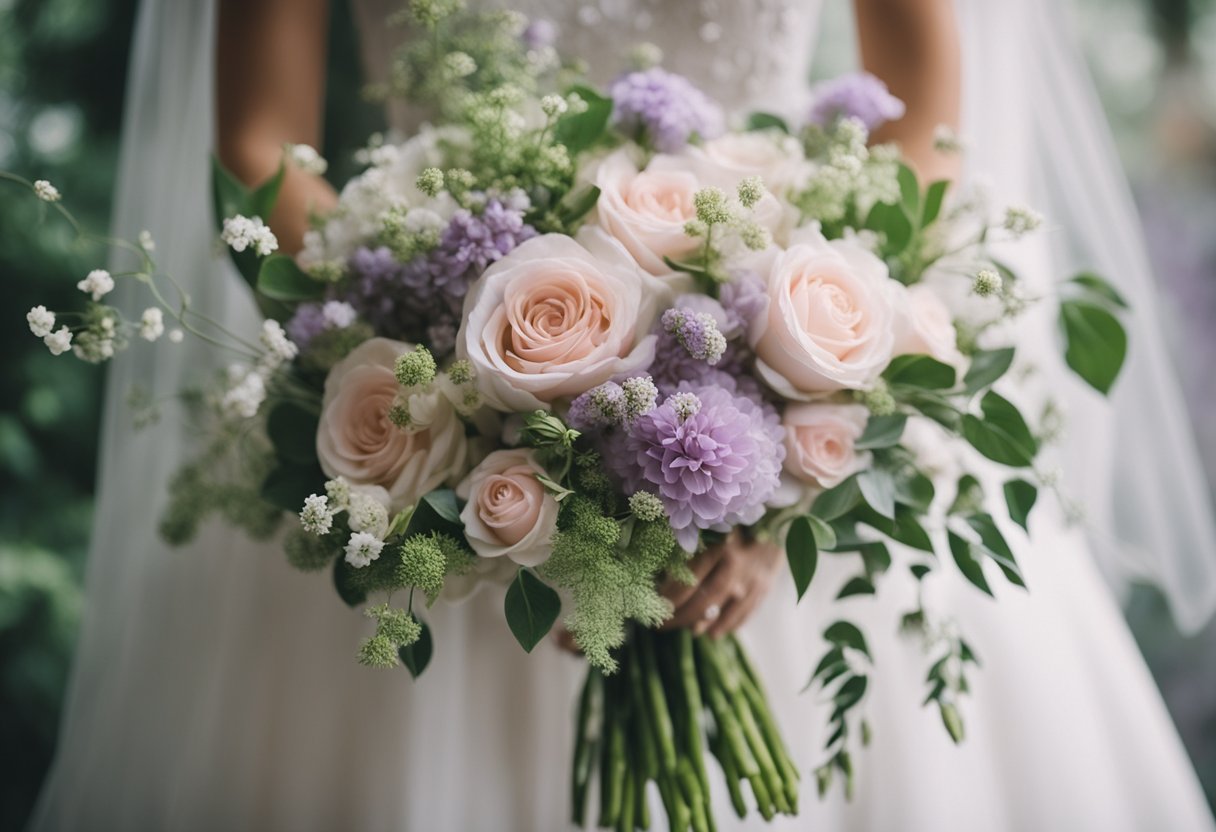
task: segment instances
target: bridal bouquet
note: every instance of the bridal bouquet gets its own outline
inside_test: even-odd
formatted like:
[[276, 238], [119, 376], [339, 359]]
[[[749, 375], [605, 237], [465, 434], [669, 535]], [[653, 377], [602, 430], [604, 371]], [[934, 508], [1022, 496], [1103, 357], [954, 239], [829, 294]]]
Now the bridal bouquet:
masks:
[[[1034, 302], [991, 249], [1033, 231], [1041, 219], [1025, 207], [994, 213], [979, 198], [947, 198], [948, 182], [921, 183], [892, 146], [868, 146], [868, 132], [903, 109], [873, 77], [851, 75], [820, 87], [799, 124], [756, 113], [734, 131], [710, 94], [662, 68], [654, 49], [638, 49], [637, 66], [600, 90], [555, 52], [553, 27], [508, 13], [466, 13], [450, 2], [415, 0], [402, 15], [422, 35], [404, 47], [379, 94], [405, 96], [430, 122], [404, 143], [375, 139], [361, 154], [367, 169], [344, 186], [336, 211], [317, 219], [298, 257], [283, 255], [266, 222], [289, 164], [319, 175], [326, 164], [310, 147], [291, 146], [273, 179], [249, 190], [216, 165], [214, 198], [219, 234], [266, 316], [256, 341], [200, 316], [157, 270], [150, 237], [129, 246], [139, 261], [127, 275], [94, 270], [79, 285], [91, 302], [71, 317], [36, 307], [27, 319], [51, 351], [100, 362], [135, 340], [198, 335], [243, 356], [188, 398], [213, 428], [204, 451], [175, 477], [162, 529], [169, 541], [186, 541], [211, 512], [266, 538], [290, 515], [282, 546], [297, 568], [330, 572], [339, 597], [375, 622], [357, 660], [420, 674], [444, 636], [427, 628], [425, 608], [492, 582], [505, 586], [504, 622], [528, 652], [561, 620], [588, 661], [573, 760], [573, 818], [586, 822], [591, 781], [598, 779], [599, 825], [629, 830], [648, 827], [647, 783], [655, 782], [672, 829], [713, 829], [706, 749], [716, 758], [740, 817], [753, 805], [765, 818], [797, 812], [798, 777], [766, 701], [763, 682], [739, 641], [656, 630], [673, 611], [657, 587], [666, 579], [692, 581], [687, 559], [732, 534], [784, 543], [799, 598], [813, 580], [820, 553], [855, 557], [859, 568], [838, 597], [869, 594], [894, 561], [918, 578], [951, 562], [980, 590], [991, 594], [989, 561], [1011, 583], [1024, 584], [1017, 562], [981, 493], [997, 471], [1010, 518], [1024, 528], [1042, 482], [1032, 466], [1049, 425], [1035, 429], [995, 387], [1015, 362], [1015, 318]], [[855, 710], [866, 694], [870, 659], [863, 632], [843, 618], [824, 630], [825, 650], [810, 678], [834, 704], [824, 762], [814, 773], [822, 792], [836, 771], [851, 783], [850, 740], [869, 731]], [[1126, 352], [1117, 294], [1099, 278], [1086, 274], [1060, 285], [1059, 317], [1067, 364], [1101, 392], [1111, 386]], [[933, 635], [920, 608], [903, 619], [933, 645], [926, 693], [956, 741], [964, 731], [955, 702], [977, 657], [959, 634]], [[154, 303], [135, 321], [104, 301], [118, 278], [146, 283]], [[925, 452], [950, 442], [971, 447], [971, 462], [944, 484]], [[31, 183], [37, 196], [63, 211], [53, 185]]]

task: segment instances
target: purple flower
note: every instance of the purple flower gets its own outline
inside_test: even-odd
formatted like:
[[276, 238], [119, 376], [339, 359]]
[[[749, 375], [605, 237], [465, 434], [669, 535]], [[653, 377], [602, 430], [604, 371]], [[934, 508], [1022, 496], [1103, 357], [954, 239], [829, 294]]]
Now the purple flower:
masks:
[[736, 392], [730, 384], [685, 388], [658, 407], [635, 420], [616, 452], [605, 455], [624, 481], [626, 494], [644, 490], [656, 493], [662, 501], [681, 547], [693, 552], [701, 529], [725, 531], [736, 525], [758, 522], [778, 486], [784, 457], [783, 430], [775, 409]]
[[891, 95], [886, 86], [880, 79], [868, 73], [860, 72], [845, 75], [819, 84], [812, 91], [813, 99], [808, 121], [824, 128], [830, 127], [838, 118], [851, 117], [860, 120], [871, 133], [886, 122], [901, 118], [905, 112], [905, 105], [901, 100]]
[[513, 195], [489, 198], [480, 214], [464, 209], [456, 212], [443, 232], [435, 249], [404, 264], [397, 261], [387, 247], [357, 249], [350, 259], [349, 268], [352, 278], [345, 298], [364, 319], [371, 323], [378, 335], [428, 344], [439, 355], [453, 350], [464, 299], [470, 284], [493, 262], [537, 233], [522, 220], [528, 204]]
[[715, 317], [709, 312], [698, 312], [678, 307], [674, 307], [665, 311], [661, 320], [664, 331], [673, 337], [688, 353], [693, 358], [711, 365], [717, 364], [722, 357], [727, 347], [726, 339], [719, 329]]
[[[683, 386], [709, 384], [711, 380], [742, 374], [745, 356], [742, 346], [725, 340], [743, 334], [745, 329], [733, 322], [730, 310], [712, 298], [698, 293], [677, 297], [675, 308], [665, 313], [658, 333], [654, 360], [649, 370], [661, 394], [670, 395]], [[714, 342], [712, 350], [708, 349], [710, 340]], [[712, 355], [716, 355], [716, 361], [707, 360]], [[718, 337], [710, 335], [711, 327]]]
[[723, 132], [725, 119], [721, 108], [687, 79], [657, 67], [641, 71], [634, 71], [621, 76], [611, 84], [609, 91], [614, 103], [613, 124], [626, 132], [642, 131], [657, 151], [673, 154], [683, 148], [693, 136], [712, 138]]
[[546, 19], [539, 18], [529, 22], [521, 35], [521, 40], [529, 50], [538, 50], [552, 46], [556, 40], [557, 28], [554, 23]]
[[719, 291], [719, 300], [725, 316], [725, 325], [721, 328], [728, 339], [747, 335], [753, 324], [767, 314], [768, 300], [766, 283], [759, 275], [751, 271], [745, 271], [735, 275], [731, 281], [722, 284]]
[[285, 326], [289, 338], [302, 350], [306, 350], [312, 341], [323, 332], [330, 329], [341, 329], [351, 326], [356, 320], [357, 314], [354, 308], [346, 302], [331, 300], [323, 302], [315, 302], [300, 304]]

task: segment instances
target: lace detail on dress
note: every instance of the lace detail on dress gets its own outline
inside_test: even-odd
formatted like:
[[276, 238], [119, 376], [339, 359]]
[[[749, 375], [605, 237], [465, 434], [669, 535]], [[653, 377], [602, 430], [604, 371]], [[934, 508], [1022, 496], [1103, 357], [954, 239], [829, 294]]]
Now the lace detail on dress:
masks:
[[[640, 43], [653, 43], [664, 52], [663, 66], [688, 77], [733, 113], [764, 110], [793, 115], [805, 105], [806, 89], [819, 6], [818, 0], [597, 0], [579, 3], [568, 0], [472, 0], [473, 6], [514, 8], [532, 19], [544, 18], [558, 26], [557, 48], [564, 54], [578, 56], [588, 63], [592, 79], [603, 84], [628, 67], [629, 52]], [[372, 81], [386, 76], [393, 50], [402, 38], [401, 30], [384, 26], [385, 17], [400, 6], [400, 0], [353, 0], [363, 44], [365, 67]], [[394, 126], [404, 129], [400, 115], [393, 116]]]

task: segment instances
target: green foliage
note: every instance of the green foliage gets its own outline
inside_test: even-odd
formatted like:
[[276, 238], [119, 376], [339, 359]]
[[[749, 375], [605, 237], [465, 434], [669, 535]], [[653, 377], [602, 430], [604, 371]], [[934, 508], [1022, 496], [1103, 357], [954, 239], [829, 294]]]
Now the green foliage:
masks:
[[1014, 405], [991, 390], [981, 400], [982, 418], [968, 413], [963, 416], [962, 427], [963, 437], [984, 456], [999, 463], [1015, 467], [1027, 467], [1031, 465], [1038, 448], [1038, 444], [1020, 413]]
[[424, 671], [429, 664], [434, 650], [431, 628], [425, 622], [419, 621], [420, 629], [417, 639], [411, 643], [402, 645], [398, 651], [399, 658], [413, 678], [417, 679]]
[[341, 552], [341, 542], [332, 539], [329, 535], [319, 536], [306, 532], [297, 526], [284, 538], [284, 546], [288, 561], [294, 568], [307, 572], [320, 571], [329, 566], [336, 555]]
[[799, 602], [813, 579], [818, 564], [818, 547], [815, 533], [809, 517], [797, 517], [791, 524], [786, 540], [786, 551], [788, 563], [794, 580]]
[[[257, 292], [262, 296], [273, 300], [294, 302], [321, 299], [325, 290], [325, 285], [309, 276], [296, 265], [294, 258], [283, 254], [274, 254], [262, 260], [259, 265], [255, 284]], [[247, 249], [242, 254], [249, 254]]]
[[[393, 574], [394, 584], [399, 587], [414, 587], [425, 593], [430, 601], [434, 600], [442, 589], [447, 568], [447, 559], [439, 539], [443, 535], [433, 532], [428, 534], [415, 534], [406, 538], [399, 548], [398, 558]], [[455, 540], [448, 538], [450, 547]]]
[[520, 567], [504, 598], [504, 612], [509, 628], [525, 652], [530, 652], [550, 630], [556, 621], [561, 609], [561, 602], [557, 593], [541, 581], [532, 570]]

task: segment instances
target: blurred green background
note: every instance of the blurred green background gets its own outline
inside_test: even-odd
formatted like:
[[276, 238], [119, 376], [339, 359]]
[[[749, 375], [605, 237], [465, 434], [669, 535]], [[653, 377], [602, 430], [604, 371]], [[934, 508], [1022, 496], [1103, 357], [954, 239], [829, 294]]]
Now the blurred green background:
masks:
[[[5, 325], [0, 330], [0, 738], [0, 830], [21, 828], [53, 753], [59, 710], [81, 606], [81, 583], [89, 530], [103, 371], [76, 361], [54, 359], [27, 331], [23, 316], [35, 304], [66, 308], [75, 298], [75, 282], [94, 265], [95, 253], [76, 249], [63, 222], [44, 222], [40, 204], [0, 182], [0, 273], [9, 296]], [[1072, 0], [1073, 10], [1140, 202], [1163, 294], [1174, 318], [1175, 349], [1212, 480], [1216, 482], [1216, 376], [1209, 367], [1216, 350], [1216, 173], [1216, 6], [1209, 0]], [[87, 228], [106, 229], [120, 130], [127, 59], [137, 0], [0, 0], [0, 169], [55, 182]], [[1129, 599], [1128, 616], [1209, 793], [1216, 802], [1216, 624], [1195, 638], [1179, 637], [1158, 594], [1142, 588]], [[331, 47], [330, 106], [325, 150], [337, 178], [350, 172], [348, 151], [377, 126], [378, 115], [358, 99], [356, 45], [345, 2], [336, 2]]]

